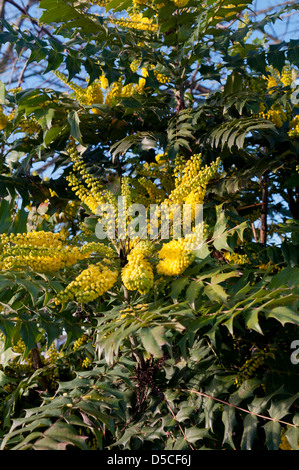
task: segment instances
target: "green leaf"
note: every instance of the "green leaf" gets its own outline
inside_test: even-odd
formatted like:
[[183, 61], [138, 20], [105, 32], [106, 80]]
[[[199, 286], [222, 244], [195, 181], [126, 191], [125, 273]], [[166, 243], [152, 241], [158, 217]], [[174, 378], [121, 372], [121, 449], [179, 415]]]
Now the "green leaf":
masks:
[[55, 113], [55, 111], [53, 108], [49, 108], [47, 109], [43, 109], [35, 111], [35, 116], [40, 125], [45, 129], [50, 129], [51, 127], [52, 121], [54, 117]]
[[198, 297], [201, 291], [204, 287], [204, 285], [202, 281], [192, 281], [186, 291], [186, 300], [191, 303], [194, 303], [195, 301]]
[[241, 450], [251, 450], [252, 448], [253, 443], [256, 437], [257, 431], [258, 420], [256, 416], [248, 414], [245, 418], [243, 422], [243, 431], [241, 443]]
[[66, 67], [68, 71], [68, 79], [69, 81], [73, 79], [75, 76], [75, 75], [79, 73], [81, 69], [81, 63], [80, 59], [77, 58], [70, 55], [68, 55], [65, 61]]
[[68, 122], [70, 126], [70, 133], [72, 137], [82, 144], [82, 135], [80, 129], [80, 121], [79, 116], [77, 111], [70, 111], [68, 115]]
[[285, 64], [285, 59], [286, 61], [285, 55], [285, 51], [283, 50], [279, 50], [282, 46], [282, 44], [273, 44], [269, 46], [269, 50], [267, 54], [267, 58], [269, 65], [271, 65], [281, 73], [282, 70]]
[[278, 450], [281, 440], [281, 425], [277, 422], [273, 421], [269, 421], [263, 426], [265, 433], [266, 436], [265, 443], [269, 451], [270, 450]]
[[283, 326], [287, 323], [291, 323], [294, 324], [299, 325], [299, 313], [294, 311], [292, 308], [288, 307], [280, 306], [282, 307], [277, 307], [268, 312], [264, 311], [267, 318], [274, 318], [280, 322]]
[[204, 292], [209, 298], [212, 302], [225, 303], [227, 302], [228, 296], [223, 287], [217, 284], [213, 284], [215, 285], [206, 285], [204, 288]]
[[246, 312], [245, 318], [245, 322], [246, 326], [248, 329], [252, 329], [261, 334], [263, 334], [262, 330], [259, 324], [259, 321], [258, 316], [260, 312], [261, 311], [257, 308], [258, 309], [253, 309]]
[[0, 233], [4, 233], [7, 232], [10, 226], [12, 221], [11, 218], [11, 209], [10, 204], [7, 200], [3, 199], [1, 200], [0, 209]]
[[31, 349], [36, 348], [37, 339], [39, 335], [39, 331], [35, 323], [27, 321], [22, 321], [20, 331], [21, 337], [25, 344], [25, 348], [24, 357], [26, 357], [30, 351]]
[[227, 95], [240, 92], [242, 89], [242, 77], [240, 73], [236, 72], [232, 72], [227, 78], [225, 86], [223, 91], [225, 95]]
[[34, 306], [36, 303], [41, 290], [39, 285], [36, 284], [30, 281], [31, 280], [17, 278], [16, 281], [25, 288], [30, 295]]
[[199, 428], [195, 426], [190, 427], [186, 428], [185, 432], [186, 440], [191, 443], [197, 442], [199, 440], [203, 439], [209, 435], [208, 430], [204, 428]]
[[15, 333], [15, 323], [11, 321], [0, 316], [0, 329], [5, 337], [4, 347], [4, 351], [5, 350], [12, 346], [13, 342], [13, 338]]
[[[75, 428], [69, 424], [60, 422], [57, 422], [47, 430], [44, 434], [47, 438], [51, 438], [57, 441], [57, 448], [61, 448], [61, 444], [68, 444], [75, 445], [78, 449], [85, 450], [89, 449], [85, 442], [87, 437], [78, 435]], [[39, 440], [41, 441], [37, 442], [36, 448], [40, 447], [43, 440]]]
[[151, 354], [155, 357], [162, 357], [163, 355], [162, 346], [166, 343], [165, 334], [165, 330], [163, 326], [159, 326], [152, 328], [148, 327], [144, 328], [140, 331], [140, 337], [143, 345], [146, 351]]
[[55, 126], [57, 125], [53, 126], [48, 130], [44, 133], [44, 139], [43, 144], [46, 148], [47, 147], [59, 137], [63, 134], [64, 130], [64, 128], [60, 126]]
[[297, 393], [287, 398], [285, 397], [279, 400], [274, 400], [274, 398], [271, 402], [271, 405], [269, 409], [269, 413], [270, 417], [276, 419], [276, 420], [280, 420], [289, 414], [289, 410], [292, 404], [298, 399], [299, 395], [299, 393]]
[[299, 439], [299, 428], [289, 427], [286, 432], [285, 435], [289, 443], [293, 450], [299, 450], [299, 443], [298, 445]]
[[222, 420], [225, 428], [224, 431], [223, 441], [222, 444], [228, 444], [234, 449], [235, 449], [235, 445], [233, 439], [233, 435], [234, 427], [237, 423], [234, 407], [228, 407], [228, 406], [224, 408], [222, 415]]
[[189, 278], [187, 277], [182, 277], [176, 280], [172, 283], [172, 287], [170, 295], [174, 300], [178, 299], [179, 295], [186, 286], [187, 285], [189, 284]]

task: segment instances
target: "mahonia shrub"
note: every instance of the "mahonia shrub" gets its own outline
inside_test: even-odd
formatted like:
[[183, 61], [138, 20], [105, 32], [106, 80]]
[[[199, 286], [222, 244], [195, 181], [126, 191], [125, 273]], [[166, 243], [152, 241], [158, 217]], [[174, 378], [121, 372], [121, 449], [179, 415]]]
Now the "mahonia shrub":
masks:
[[[92, 0], [83, 2], [42, 0], [39, 5], [43, 39], [3, 22], [0, 39], [29, 54], [27, 66], [34, 62], [43, 65], [51, 87], [1, 86], [0, 129], [1, 151], [0, 199], [0, 339], [2, 344], [0, 367], [0, 441], [2, 450], [182, 450], [298, 450], [298, 391], [295, 378], [298, 373], [299, 185], [298, 148], [298, 43], [294, 39], [271, 47], [265, 35], [258, 39], [253, 36], [283, 12], [275, 12], [257, 24], [250, 13], [251, 2], [176, 0]], [[298, 6], [292, 4], [283, 7], [286, 15]]]

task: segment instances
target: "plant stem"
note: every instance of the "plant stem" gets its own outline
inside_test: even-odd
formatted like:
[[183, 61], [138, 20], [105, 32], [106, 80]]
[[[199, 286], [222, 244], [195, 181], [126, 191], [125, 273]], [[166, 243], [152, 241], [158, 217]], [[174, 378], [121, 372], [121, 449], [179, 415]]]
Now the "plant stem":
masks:
[[262, 180], [262, 209], [261, 220], [260, 239], [260, 243], [265, 246], [266, 246], [267, 238], [267, 234], [268, 228], [267, 224], [268, 204], [268, 176], [269, 175], [265, 174]]

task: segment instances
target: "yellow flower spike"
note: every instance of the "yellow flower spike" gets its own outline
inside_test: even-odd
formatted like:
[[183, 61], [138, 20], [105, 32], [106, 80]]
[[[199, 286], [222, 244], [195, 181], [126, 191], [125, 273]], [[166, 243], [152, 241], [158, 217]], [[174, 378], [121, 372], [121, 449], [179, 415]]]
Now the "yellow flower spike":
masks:
[[152, 19], [145, 17], [141, 14], [139, 13], [138, 13], [130, 15], [128, 18], [120, 19], [116, 20], [115, 18], [113, 21], [114, 23], [121, 27], [147, 31], [150, 32], [154, 32], [158, 29], [158, 25], [153, 23]]
[[228, 261], [233, 264], [237, 264], [241, 265], [245, 264], [250, 263], [250, 260], [247, 255], [243, 254], [245, 255], [234, 253], [228, 252], [224, 252], [223, 255], [224, 258]]
[[161, 165], [167, 162], [167, 153], [163, 153], [165, 154], [157, 154], [155, 158], [156, 162], [160, 165]]
[[96, 5], [101, 7], [105, 7], [111, 0], [90, 0], [90, 2]]
[[30, 116], [20, 122], [19, 127], [21, 131], [29, 135], [33, 135], [37, 133], [41, 130], [41, 127], [34, 116]]
[[[69, 246], [65, 244], [65, 238], [59, 233], [45, 232], [41, 231], [37, 232], [32, 231], [26, 234], [11, 234], [9, 238], [3, 246], [2, 255], [2, 269], [19, 269], [23, 267], [29, 267], [37, 272], [56, 272], [65, 267], [71, 266], [78, 261], [89, 257], [91, 252], [83, 251], [81, 252], [80, 248], [75, 246]], [[2, 236], [0, 239], [2, 244]]]
[[111, 289], [117, 280], [118, 272], [110, 270], [107, 266], [98, 263], [95, 265], [91, 265], [79, 274], [76, 279], [69, 284], [64, 291], [60, 292], [53, 301], [57, 305], [64, 302], [75, 300], [80, 303], [87, 303], [98, 298]]
[[150, 256], [153, 252], [153, 246], [151, 242], [147, 240], [140, 240], [136, 245], [131, 251], [127, 257], [128, 261], [127, 265], [122, 269], [122, 281], [125, 287], [129, 290], [138, 290], [140, 294], [145, 294], [153, 287], [153, 283], [154, 277], [152, 265], [149, 261], [145, 259], [145, 256]]
[[87, 368], [91, 365], [92, 361], [87, 357], [83, 360], [82, 365], [82, 367]]
[[280, 76], [280, 80], [284, 86], [291, 86], [293, 82], [293, 69], [290, 67], [289, 66], [285, 66], [282, 71]]
[[297, 115], [290, 121], [289, 125], [289, 129], [288, 134], [290, 138], [294, 138], [299, 137], [299, 115]]
[[175, 6], [179, 7], [183, 7], [187, 5], [189, 2], [189, 0], [172, 0], [172, 1], [175, 5]]
[[190, 264], [194, 261], [195, 257], [191, 250], [187, 250], [185, 244], [185, 240], [182, 238], [177, 240], [175, 239], [169, 242], [164, 244], [158, 254], [160, 260], [156, 267], [157, 273], [161, 275], [172, 276], [177, 276], [183, 273]]
[[130, 65], [130, 67], [133, 72], [137, 72], [138, 69], [140, 64], [140, 60], [138, 59], [134, 60]]

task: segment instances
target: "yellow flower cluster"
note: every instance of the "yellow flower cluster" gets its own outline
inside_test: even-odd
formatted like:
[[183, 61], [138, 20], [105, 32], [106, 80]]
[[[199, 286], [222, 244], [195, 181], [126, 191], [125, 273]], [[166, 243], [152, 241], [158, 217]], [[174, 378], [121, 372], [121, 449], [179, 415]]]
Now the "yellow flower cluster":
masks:
[[80, 252], [79, 248], [67, 246], [60, 249], [51, 248], [47, 249], [36, 248], [22, 249], [18, 249], [5, 250], [4, 254], [2, 254], [0, 264], [2, 270], [18, 269], [22, 267], [28, 267], [39, 273], [48, 272], [56, 272], [66, 267], [69, 267], [77, 263], [81, 259], [88, 257], [88, 256]]
[[70, 173], [66, 178], [72, 190], [85, 205], [95, 214], [100, 204], [108, 203], [116, 207], [116, 199], [112, 193], [107, 190], [103, 190], [103, 187], [99, 180], [88, 173], [84, 164], [84, 163], [78, 153], [75, 143], [70, 140], [68, 151], [70, 157], [74, 164], [73, 167], [74, 171], [80, 174], [85, 184], [79, 181], [77, 177], [74, 173]]
[[186, 199], [191, 197], [190, 192], [194, 195], [198, 204], [203, 202], [205, 195], [208, 182], [217, 175], [220, 169], [220, 159], [219, 157], [209, 165], [202, 166], [201, 154], [195, 154], [187, 162], [180, 173], [176, 170], [177, 177], [176, 180], [176, 186], [169, 196], [168, 201], [169, 203], [180, 204], [186, 203]]
[[260, 112], [259, 115], [262, 118], [270, 121], [274, 123], [277, 128], [282, 128], [283, 124], [287, 119], [287, 115], [284, 110], [280, 107], [275, 109], [272, 108], [265, 112]]
[[114, 250], [110, 247], [102, 243], [98, 242], [92, 242], [84, 244], [80, 249], [80, 251], [83, 255], [86, 254], [91, 255], [92, 253], [101, 255], [108, 258], [108, 259], [113, 258], [115, 254]]
[[250, 263], [250, 260], [248, 256], [244, 254], [245, 255], [234, 253], [229, 252], [225, 252], [224, 251], [223, 256], [229, 263], [234, 264], [242, 265], [245, 264]]
[[180, 8], [181, 7], [182, 7], [186, 6], [189, 2], [189, 0], [172, 0], [172, 1], [175, 5], [176, 6]]
[[[79, 102], [80, 104], [85, 105], [101, 104], [103, 103], [103, 99], [102, 84], [101, 80], [95, 80], [94, 82], [85, 89], [83, 89], [77, 90], [76, 94], [76, 98]], [[101, 112], [98, 108], [93, 108], [91, 109], [94, 114], [100, 114]]]
[[73, 347], [73, 351], [76, 351], [85, 344], [88, 340], [88, 336], [83, 334], [79, 339], [74, 342]]
[[29, 135], [33, 135], [37, 133], [41, 130], [41, 127], [34, 116], [31, 116], [26, 119], [22, 120], [19, 125], [21, 131]]
[[158, 203], [162, 202], [165, 197], [165, 191], [161, 188], [160, 188], [153, 182], [149, 179], [144, 178], [146, 177], [142, 177], [138, 179], [141, 186], [142, 185], [146, 190], [149, 196], [151, 203], [155, 203], [160, 204]]
[[[269, 95], [275, 92], [275, 88], [282, 85], [285, 86], [291, 86], [293, 82], [293, 71], [291, 67], [285, 66], [281, 73], [272, 67], [269, 68], [270, 75], [264, 78]], [[274, 123], [277, 128], [281, 128], [283, 124], [291, 119], [291, 110], [288, 104], [285, 110], [280, 104], [274, 104], [270, 109], [266, 110], [264, 105], [261, 106], [260, 114], [259, 112], [258, 116], [262, 118], [269, 120]]]
[[111, 0], [88, 0], [92, 3], [96, 5], [101, 7], [105, 7]]
[[61, 355], [54, 345], [53, 343], [46, 353], [47, 362], [51, 364], [55, 364], [57, 361], [57, 360]]
[[150, 18], [144, 17], [141, 13], [137, 13], [129, 16], [128, 18], [114, 19], [113, 22], [117, 25], [121, 27], [134, 29], [146, 31], [150, 32], [154, 32], [158, 30], [158, 25], [153, 23], [152, 19]]
[[152, 265], [145, 257], [151, 254], [152, 250], [151, 242], [143, 241], [137, 244], [135, 248], [132, 249], [130, 253], [127, 257], [128, 263], [124, 267], [121, 274], [123, 283], [125, 287], [129, 290], [138, 290], [140, 294], [144, 294], [148, 292], [153, 286], [154, 277]]
[[174, 239], [169, 242], [164, 244], [158, 253], [160, 260], [156, 267], [157, 273], [161, 275], [172, 276], [177, 276], [183, 273], [188, 266], [194, 261], [195, 257], [191, 250], [186, 250], [186, 240], [182, 238], [178, 239]]
[[289, 66], [285, 66], [282, 71], [280, 76], [280, 80], [284, 86], [291, 86], [293, 82], [293, 69]]
[[[67, 79], [62, 73], [58, 71], [52, 72], [63, 82], [68, 85], [70, 89], [72, 89], [75, 93], [75, 98], [80, 104], [84, 105], [103, 104], [103, 96], [102, 87], [103, 81], [106, 77], [102, 77], [98, 79], [93, 81], [91, 85], [90, 85], [85, 88], [79, 86], [71, 81], [67, 81]], [[92, 108], [92, 112], [99, 115], [100, 111], [96, 108]]]
[[295, 138], [299, 137], [299, 115], [297, 115], [290, 121], [289, 125], [289, 129], [288, 134], [290, 138]]
[[0, 244], [1, 242], [1, 237], [7, 242], [13, 243], [14, 245], [22, 247], [39, 247], [43, 248], [56, 247], [63, 247], [63, 239], [59, 232], [53, 233], [55, 232], [36, 231], [32, 231], [27, 233], [10, 234], [9, 236], [3, 235], [0, 237]]
[[258, 268], [264, 270], [268, 270], [270, 267], [270, 272], [280, 272], [282, 268], [282, 267], [276, 265], [270, 261], [267, 263], [266, 263], [258, 265]]
[[286, 65], [282, 69], [281, 73], [277, 70], [272, 67], [269, 68], [270, 75], [266, 77], [265, 78], [269, 92], [269, 93], [273, 93], [274, 91], [272, 88], [276, 87], [280, 85], [289, 86], [291, 86], [293, 82], [293, 70], [290, 66]]
[[42, 231], [38, 232], [33, 231], [25, 234], [12, 234], [8, 236], [3, 233], [0, 237], [0, 246], [1, 250], [0, 259], [0, 265], [2, 270], [9, 270], [22, 267], [29, 267], [37, 272], [56, 272], [66, 267], [69, 267], [84, 259], [90, 258], [93, 252], [106, 257], [111, 258], [114, 253], [112, 249], [100, 243], [88, 243], [80, 247], [66, 244], [65, 239], [60, 233], [46, 232]]
[[80, 303], [87, 303], [96, 299], [111, 289], [117, 280], [118, 272], [110, 270], [107, 266], [102, 265], [100, 262], [96, 264], [91, 264], [88, 268], [84, 270], [66, 287], [64, 291], [60, 292], [53, 301], [56, 305], [73, 300], [75, 300]]
[[83, 360], [82, 365], [83, 368], [88, 368], [90, 366], [92, 362], [90, 358], [88, 357], [87, 357]]
[[[177, 159], [175, 172], [169, 173], [170, 166], [166, 154], [158, 154], [154, 163], [145, 165], [137, 170], [142, 176], [131, 179], [126, 176], [122, 178], [120, 190], [122, 196], [127, 196], [129, 205], [134, 202], [137, 194], [139, 203], [155, 202], [165, 204], [167, 209], [171, 209], [172, 203], [182, 205], [188, 202], [191, 206], [202, 203], [204, 199], [208, 182], [220, 172], [220, 158], [210, 165], [202, 165], [201, 155], [195, 155], [187, 161]], [[148, 258], [154, 256], [155, 248], [147, 241], [137, 239], [127, 240], [120, 248], [127, 258], [127, 264], [122, 268], [121, 275], [124, 287], [129, 290], [138, 290], [142, 295], [153, 288], [154, 277], [153, 266]], [[198, 228], [183, 238], [173, 240], [164, 244], [158, 253], [159, 260], [156, 267], [157, 273], [163, 275], [176, 276], [181, 274], [193, 261], [195, 257], [194, 250], [202, 240], [205, 230], [204, 224], [201, 231]], [[80, 173], [85, 185], [73, 174], [69, 176], [69, 181], [74, 191], [79, 197], [95, 214], [99, 204], [106, 203], [111, 200], [116, 201], [115, 195], [103, 190], [99, 182], [89, 175], [83, 162], [77, 151], [76, 147], [72, 141], [69, 147], [69, 152], [74, 165], [74, 170]], [[95, 267], [90, 267], [90, 276], [89, 271], [82, 273], [83, 281], [81, 277], [72, 282], [60, 296], [59, 302], [74, 299], [81, 302], [96, 298], [100, 295], [97, 289], [92, 289], [91, 294], [86, 279], [94, 274]], [[114, 258], [112, 248], [105, 252], [104, 246], [100, 242], [96, 247], [89, 243], [79, 249], [81, 254], [99, 253], [107, 258]], [[171, 190], [166, 193], [161, 184], [164, 174], [172, 180]], [[100, 287], [100, 292], [105, 290]], [[90, 283], [95, 284], [95, 280]]]
[[[143, 67], [141, 70], [142, 71], [142, 75], [144, 78], [148, 77], [148, 70], [149, 69], [153, 71], [155, 76], [159, 83], [164, 84], [166, 84], [170, 79], [169, 77], [163, 74], [158, 72], [157, 70], [153, 70], [155, 67], [154, 63], [148, 66], [148, 68]], [[143, 82], [141, 78], [141, 83], [144, 84], [145, 84], [145, 80], [143, 78]], [[133, 65], [136, 67], [136, 64]]]
[[143, 92], [145, 81], [143, 78], [140, 78], [138, 84], [130, 83], [123, 86], [121, 78], [118, 82], [114, 82], [111, 86], [105, 98], [105, 105], [110, 106], [110, 107], [115, 105], [122, 99], [129, 98], [139, 94]]
[[84, 204], [95, 214], [99, 205], [104, 201], [101, 200], [103, 199], [96, 196], [87, 189], [78, 179], [75, 175], [71, 173], [71, 174], [66, 177], [66, 181], [67, 180], [69, 185], [74, 193], [81, 201]]
[[16, 344], [13, 345], [12, 349], [14, 353], [19, 354], [24, 354], [26, 345], [25, 346], [25, 342], [23, 340], [19, 340]]
[[239, 372], [235, 382], [237, 386], [241, 386], [244, 381], [249, 379], [254, 376], [258, 368], [262, 366], [264, 362], [265, 358], [272, 356], [272, 352], [268, 351], [265, 349], [261, 350], [258, 350], [253, 354], [251, 358], [246, 361], [239, 370]]

